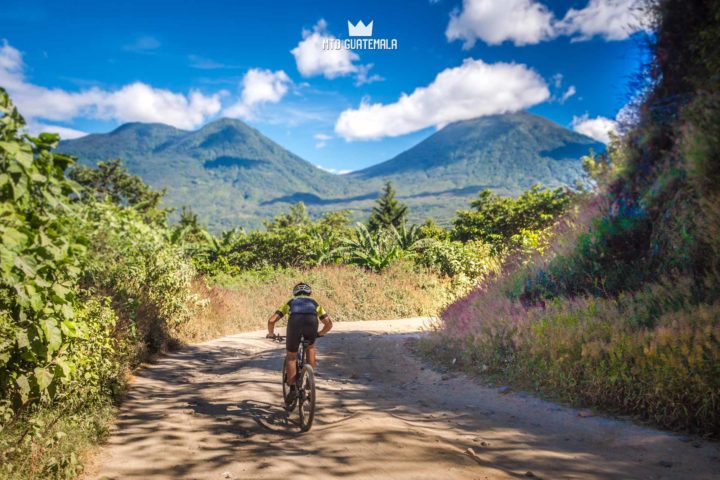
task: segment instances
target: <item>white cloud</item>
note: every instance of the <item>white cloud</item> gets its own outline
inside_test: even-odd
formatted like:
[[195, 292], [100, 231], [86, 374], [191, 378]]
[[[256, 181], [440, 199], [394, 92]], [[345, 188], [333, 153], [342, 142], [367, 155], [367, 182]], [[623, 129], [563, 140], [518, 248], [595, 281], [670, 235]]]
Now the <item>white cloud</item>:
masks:
[[291, 52], [295, 58], [297, 69], [303, 77], [309, 77], [321, 75], [329, 79], [348, 75], [356, 72], [358, 68], [353, 62], [359, 59], [359, 56], [350, 50], [344, 48], [323, 50], [323, 42], [337, 39], [327, 32], [327, 24], [322, 18], [315, 26], [312, 31], [303, 30], [302, 35], [303, 39]]
[[617, 132], [617, 122], [614, 120], [600, 116], [590, 119], [587, 113], [579, 117], [575, 116], [574, 115], [571, 124], [574, 130], [606, 144], [610, 142], [610, 132]]
[[208, 58], [192, 54], [188, 55], [189, 65], [192, 68], [203, 70], [228, 69], [235, 69], [240, 67], [236, 65], [231, 65], [227, 64]]
[[316, 165], [316, 168], [317, 167], [324, 171], [338, 175], [342, 175], [347, 174], [352, 172], [352, 170], [346, 169], [339, 169], [327, 168], [320, 165]]
[[314, 138], [317, 142], [315, 146], [318, 149], [324, 148], [326, 146], [327, 142], [333, 138], [333, 136], [321, 133], [319, 133], [314, 135]]
[[449, 41], [464, 40], [463, 48], [471, 48], [478, 38], [491, 45], [497, 45], [509, 40], [517, 46], [535, 44], [554, 37], [555, 33], [553, 26], [553, 14], [543, 5], [532, 0], [463, 0], [462, 10], [457, 10], [452, 13], [446, 32], [446, 36]]
[[336, 122], [335, 132], [347, 140], [366, 140], [398, 136], [432, 126], [441, 127], [452, 122], [488, 115], [517, 111], [547, 100], [550, 94], [546, 83], [536, 72], [521, 64], [500, 63], [490, 64], [469, 58], [461, 66], [446, 69], [439, 73], [429, 86], [417, 88], [411, 95], [404, 94], [395, 102], [390, 104], [370, 103], [364, 100], [358, 108], [343, 111]]
[[557, 27], [565, 35], [574, 36], [572, 41], [579, 41], [588, 40], [595, 36], [599, 36], [607, 40], [624, 40], [634, 33], [643, 30], [649, 30], [648, 22], [644, 17], [641, 0], [590, 0], [586, 7], [578, 10], [570, 9]]
[[123, 47], [124, 50], [133, 52], [138, 53], [149, 53], [160, 48], [162, 43], [156, 38], [152, 36], [145, 35], [136, 38], [132, 43], [128, 44]]
[[284, 71], [280, 70], [274, 72], [270, 70], [262, 69], [250, 69], [243, 78], [242, 83], [242, 92], [240, 100], [226, 109], [224, 114], [232, 117], [251, 118], [257, 106], [264, 103], [278, 103], [288, 91], [289, 87], [292, 85], [292, 81]]
[[4, 41], [0, 51], [0, 84], [8, 90], [19, 109], [31, 122], [37, 119], [56, 121], [67, 121], [80, 117], [126, 122], [130, 121], [161, 122], [181, 128], [193, 128], [205, 122], [207, 118], [218, 113], [221, 109], [220, 94], [205, 95], [197, 91], [191, 91], [187, 95], [153, 87], [141, 82], [132, 83], [115, 90], [105, 90], [96, 87], [76, 92], [70, 92], [56, 88], [49, 88], [32, 84], [25, 78], [22, 57], [19, 51]]
[[291, 52], [295, 59], [298, 71], [304, 77], [323, 76], [328, 79], [353, 75], [357, 86], [383, 80], [382, 76], [375, 74], [369, 74], [372, 64], [363, 65], [356, 63], [360, 58], [354, 51], [343, 48], [337, 49], [323, 49], [324, 42], [331, 42], [338, 39], [328, 32], [326, 21], [322, 19], [310, 30], [303, 30], [302, 39], [299, 43]]
[[445, 33], [449, 41], [464, 40], [463, 48], [471, 48], [478, 39], [490, 45], [497, 45], [509, 40], [517, 46], [534, 44], [563, 35], [572, 37], [572, 41], [586, 41], [598, 35], [606, 40], [624, 40], [634, 33], [643, 30], [649, 30], [649, 23], [642, 8], [642, 0], [590, 0], [583, 9], [570, 9], [560, 21], [545, 5], [534, 0], [463, 0], [462, 8], [452, 13]]
[[54, 125], [50, 125], [32, 122], [27, 125], [28, 132], [32, 135], [37, 135], [41, 133], [56, 133], [60, 135], [61, 139], [72, 139], [79, 138], [88, 134], [87, 132], [65, 127]]
[[384, 80], [384, 78], [377, 74], [369, 74], [369, 70], [373, 67], [373, 64], [368, 64], [366, 65], [359, 65], [356, 72], [355, 81], [355, 85], [358, 86]]
[[574, 85], [570, 85], [567, 90], [563, 93], [560, 99], [560, 103], [563, 104], [571, 97], [575, 95], [577, 93], [576, 88]]

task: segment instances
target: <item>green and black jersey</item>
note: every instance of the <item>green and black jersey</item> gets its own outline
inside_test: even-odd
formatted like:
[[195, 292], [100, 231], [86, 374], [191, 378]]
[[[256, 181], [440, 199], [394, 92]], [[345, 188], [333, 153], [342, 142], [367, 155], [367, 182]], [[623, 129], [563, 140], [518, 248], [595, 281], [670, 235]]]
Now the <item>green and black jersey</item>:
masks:
[[314, 314], [321, 320], [328, 316], [327, 312], [313, 299], [307, 296], [299, 295], [289, 300], [277, 309], [276, 313], [280, 315], [281, 317], [287, 315], [303, 315]]

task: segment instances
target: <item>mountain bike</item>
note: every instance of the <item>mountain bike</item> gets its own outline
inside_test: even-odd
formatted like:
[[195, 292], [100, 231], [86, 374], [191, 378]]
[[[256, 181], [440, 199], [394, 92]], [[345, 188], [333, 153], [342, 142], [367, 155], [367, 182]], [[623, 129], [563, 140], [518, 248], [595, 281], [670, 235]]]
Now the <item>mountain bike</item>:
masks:
[[[291, 413], [297, 405], [298, 409], [301, 432], [306, 432], [310, 430], [314, 419], [316, 399], [316, 392], [314, 376], [314, 371], [308, 361], [307, 354], [307, 349], [310, 343], [302, 337], [296, 359], [296, 370], [297, 374], [295, 383], [297, 394], [295, 398], [292, 402], [288, 402], [290, 389], [287, 383], [287, 363], [283, 361], [282, 379], [283, 395], [286, 410]], [[274, 335], [273, 340], [280, 343], [285, 342], [285, 337], [278, 335]]]

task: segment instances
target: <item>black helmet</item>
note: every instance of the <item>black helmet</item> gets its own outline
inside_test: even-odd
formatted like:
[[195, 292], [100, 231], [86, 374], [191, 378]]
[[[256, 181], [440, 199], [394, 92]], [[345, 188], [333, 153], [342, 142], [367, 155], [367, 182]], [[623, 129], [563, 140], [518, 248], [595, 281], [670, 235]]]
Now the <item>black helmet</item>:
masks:
[[294, 296], [301, 295], [310, 295], [312, 294], [312, 290], [311, 286], [305, 283], [298, 283], [293, 289], [293, 294]]

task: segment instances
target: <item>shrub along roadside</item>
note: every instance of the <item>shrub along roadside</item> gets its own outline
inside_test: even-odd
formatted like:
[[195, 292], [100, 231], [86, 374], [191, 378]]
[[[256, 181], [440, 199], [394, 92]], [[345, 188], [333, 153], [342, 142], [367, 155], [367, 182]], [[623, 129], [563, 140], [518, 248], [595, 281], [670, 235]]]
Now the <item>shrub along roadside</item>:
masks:
[[453, 353], [470, 371], [485, 372], [571, 401], [636, 414], [670, 428], [681, 428], [716, 436], [720, 431], [720, 211], [718, 205], [720, 182], [718, 129], [720, 116], [720, 51], [715, 40], [720, 37], [720, 3], [697, 0], [671, 0], [648, 3], [656, 31], [651, 46], [653, 58], [640, 89], [635, 122], [604, 157], [586, 159], [591, 174], [604, 177], [595, 183], [603, 187], [598, 204], [602, 206], [580, 230], [569, 234], [572, 246], [473, 292], [444, 311], [445, 328], [422, 346], [422, 350], [446, 359]]
[[66, 169], [74, 162], [68, 157], [51, 153], [59, 138], [44, 134], [36, 138], [19, 133], [25, 124], [4, 90], [0, 89], [0, 322], [0, 478], [74, 478], [82, 469], [82, 448], [94, 444], [106, 430], [106, 423], [111, 415], [113, 402], [123, 390], [126, 371], [149, 352], [167, 346], [168, 332], [190, 315], [194, 301], [189, 289], [194, 269], [166, 239], [167, 231], [156, 220], [148, 223], [137, 209], [101, 202], [65, 176]]
[[[631, 413], [665, 427], [705, 433], [717, 433], [720, 429], [720, 318], [720, 304], [691, 305], [685, 301], [688, 289], [654, 285], [632, 295], [623, 295], [615, 299], [585, 298], [553, 302], [542, 309], [526, 309], [518, 302], [489, 291], [469, 302], [472, 306], [461, 315], [446, 318], [444, 331], [419, 342], [420, 352], [444, 364], [457, 366], [468, 372], [533, 390], [542, 391], [560, 400], [583, 406], [598, 406], [612, 411]], [[473, 320], [487, 312], [493, 312], [481, 324]]]

